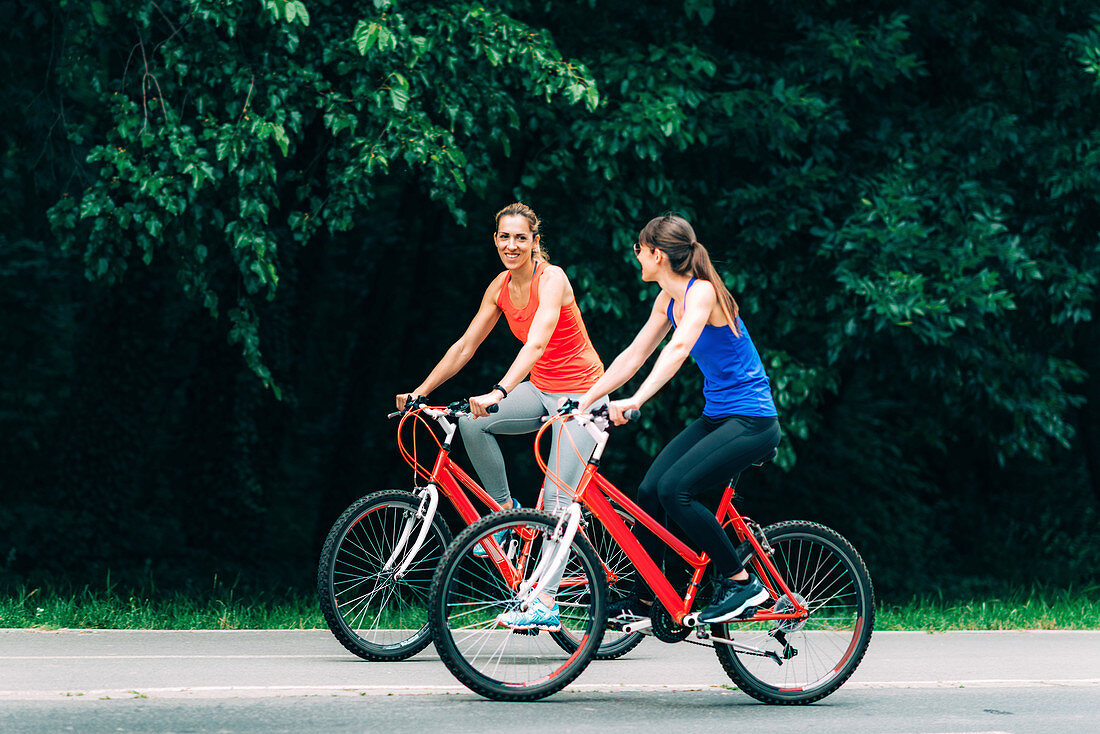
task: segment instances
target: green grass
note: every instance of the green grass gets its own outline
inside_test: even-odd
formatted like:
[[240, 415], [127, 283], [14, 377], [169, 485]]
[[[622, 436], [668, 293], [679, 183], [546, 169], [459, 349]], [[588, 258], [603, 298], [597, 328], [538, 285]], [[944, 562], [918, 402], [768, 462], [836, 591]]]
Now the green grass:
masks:
[[64, 593], [37, 588], [20, 587], [0, 595], [0, 628], [162, 629], [168, 630], [217, 629], [309, 629], [326, 627], [316, 600], [307, 594], [288, 592], [280, 594], [242, 592], [236, 589], [215, 588], [212, 593], [201, 596], [179, 592], [120, 592], [112, 588], [97, 590], [86, 588], [76, 593]]
[[902, 604], [883, 604], [877, 611], [875, 626], [877, 630], [908, 630], [931, 631], [967, 630], [1100, 630], [1100, 586], [1077, 590], [1025, 589], [986, 598], [961, 601], [927, 597], [919, 597]]
[[[167, 630], [200, 629], [305, 629], [326, 628], [314, 596], [302, 592], [252, 593], [216, 585], [208, 594], [144, 591], [122, 592], [112, 587], [65, 592], [22, 586], [0, 593], [0, 628], [163, 629]], [[963, 600], [923, 597], [900, 603], [883, 603], [877, 610], [875, 630], [939, 631], [958, 630], [1100, 630], [1100, 587], [1067, 590], [1030, 589], [979, 599]], [[408, 626], [408, 619], [394, 626]]]

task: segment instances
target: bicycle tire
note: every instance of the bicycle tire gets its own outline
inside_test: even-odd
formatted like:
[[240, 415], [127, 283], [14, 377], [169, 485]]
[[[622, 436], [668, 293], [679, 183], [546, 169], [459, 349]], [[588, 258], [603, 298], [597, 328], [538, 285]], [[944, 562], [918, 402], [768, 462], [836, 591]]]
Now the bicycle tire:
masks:
[[[873, 630], [875, 609], [872, 583], [865, 565], [855, 548], [838, 533], [820, 524], [802, 521], [787, 521], [767, 527], [764, 532], [775, 552], [772, 561], [794, 595], [800, 596], [810, 611], [810, 616], [801, 623], [790, 621], [731, 622], [711, 626], [712, 634], [772, 653], [774, 657], [748, 653], [717, 642], [716, 652], [724, 670], [740, 689], [757, 700], [771, 704], [794, 705], [813, 703], [833, 693], [850, 677], [865, 655]], [[782, 627], [790, 647], [789, 651], [774, 635]], [[775, 600], [777, 609], [788, 602]]]
[[334, 523], [325, 540], [318, 564], [317, 590], [322, 613], [331, 632], [346, 649], [364, 659], [374, 661], [403, 660], [423, 650], [430, 642], [430, 630], [427, 620], [427, 604], [432, 574], [452, 537], [446, 523], [437, 512], [416, 558], [400, 581], [383, 569], [408, 515], [417, 511], [422, 501], [414, 493], [398, 490], [384, 490], [366, 495], [349, 506]]
[[[637, 570], [604, 525], [596, 520], [586, 509], [584, 515], [584, 533], [607, 572], [607, 599], [609, 604], [629, 595], [637, 580]], [[639, 645], [646, 638], [642, 632], [626, 633], [619, 630], [606, 629], [601, 643], [595, 656], [595, 660], [612, 660], [623, 656]], [[551, 633], [557, 643], [568, 652], [572, 652], [578, 643], [567, 631]], [[614, 508], [628, 528], [632, 528], [636, 520], [624, 510]], [[567, 568], [564, 575], [568, 579], [571, 575], [571, 569]]]
[[606, 573], [588, 542], [578, 535], [572, 544], [566, 566], [585, 579], [574, 586], [576, 594], [559, 591], [558, 601], [562, 626], [571, 630], [580, 643], [573, 651], [562, 650], [549, 633], [511, 630], [497, 625], [498, 615], [515, 608], [515, 590], [488, 557], [473, 553], [482, 541], [502, 530], [511, 529], [519, 547], [514, 558], [529, 572], [538, 562], [545, 538], [553, 531], [558, 519], [546, 511], [514, 509], [491, 514], [461, 532], [446, 552], [433, 578], [430, 599], [430, 619], [433, 642], [441, 659], [455, 677], [473, 691], [491, 700], [534, 701], [555, 693], [575, 679], [593, 659], [601, 641], [606, 621]]

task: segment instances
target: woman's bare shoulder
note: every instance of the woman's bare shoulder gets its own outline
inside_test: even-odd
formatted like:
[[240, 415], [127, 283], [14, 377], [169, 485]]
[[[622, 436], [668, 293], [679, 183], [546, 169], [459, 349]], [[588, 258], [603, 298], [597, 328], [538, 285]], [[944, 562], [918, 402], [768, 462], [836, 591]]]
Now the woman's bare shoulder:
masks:
[[507, 270], [497, 274], [487, 287], [485, 293], [485, 300], [496, 302], [508, 274]]
[[557, 265], [547, 263], [543, 267], [545, 268], [543, 276], [543, 279], [549, 278], [557, 280], [563, 280], [568, 282], [568, 277], [564, 269]]

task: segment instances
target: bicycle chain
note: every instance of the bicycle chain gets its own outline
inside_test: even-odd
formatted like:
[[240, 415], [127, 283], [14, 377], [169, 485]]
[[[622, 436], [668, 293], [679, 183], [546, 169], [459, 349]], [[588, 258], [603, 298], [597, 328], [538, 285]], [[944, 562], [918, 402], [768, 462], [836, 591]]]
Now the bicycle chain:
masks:
[[[775, 653], [768, 651], [752, 651], [744, 649], [741, 649], [737, 651], [743, 655], [756, 656], [770, 658], [776, 658]], [[687, 643], [714, 649], [717, 645], [711, 642], [702, 642], [690, 639], [681, 640]]]

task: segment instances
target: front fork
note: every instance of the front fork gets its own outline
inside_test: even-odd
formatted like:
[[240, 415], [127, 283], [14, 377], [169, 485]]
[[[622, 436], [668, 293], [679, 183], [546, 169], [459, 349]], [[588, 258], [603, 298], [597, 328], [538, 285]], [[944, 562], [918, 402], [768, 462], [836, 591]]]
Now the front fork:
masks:
[[[401, 533], [383, 567], [384, 572], [390, 571], [401, 557], [401, 563], [393, 573], [395, 579], [402, 579], [409, 566], [417, 555], [425, 540], [437, 510], [439, 498], [438, 491], [434, 483], [429, 483], [416, 494], [421, 500], [416, 513], [407, 515]], [[418, 523], [420, 523], [417, 535], [411, 546], [407, 545]], [[408, 546], [408, 552], [404, 551]]]
[[557, 544], [553, 553], [543, 552], [534, 570], [519, 586], [516, 597], [520, 604], [520, 609], [527, 610], [531, 603], [546, 587], [546, 580], [562, 576], [558, 572], [565, 564], [580, 523], [581, 511], [579, 503], [573, 502], [559, 518], [552, 535], [546, 545]]

